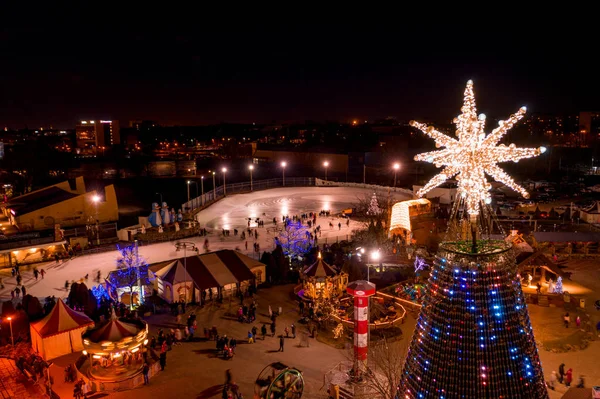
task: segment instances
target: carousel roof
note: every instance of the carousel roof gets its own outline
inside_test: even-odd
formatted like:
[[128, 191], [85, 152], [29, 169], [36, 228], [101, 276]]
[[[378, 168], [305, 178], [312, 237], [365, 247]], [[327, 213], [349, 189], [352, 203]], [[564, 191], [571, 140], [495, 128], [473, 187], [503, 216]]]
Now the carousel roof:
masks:
[[337, 274], [336, 270], [322, 260], [323, 259], [319, 256], [318, 260], [304, 271], [304, 274], [309, 277], [324, 277], [333, 276]]
[[136, 336], [140, 330], [136, 325], [123, 322], [116, 319], [109, 320], [109, 322], [90, 332], [88, 338], [92, 341], [96, 342], [107, 341], [116, 342], [128, 337]]

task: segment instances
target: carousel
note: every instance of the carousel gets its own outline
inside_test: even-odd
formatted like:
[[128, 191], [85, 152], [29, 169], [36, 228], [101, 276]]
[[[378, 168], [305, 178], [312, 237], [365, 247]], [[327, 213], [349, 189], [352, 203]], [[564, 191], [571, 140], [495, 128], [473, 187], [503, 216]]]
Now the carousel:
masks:
[[328, 300], [342, 296], [345, 292], [346, 287], [348, 283], [348, 274], [343, 272], [338, 272], [332, 267], [323, 261], [319, 252], [317, 261], [312, 265], [307, 267], [301, 274], [302, 284], [302, 289], [297, 294], [303, 299], [315, 301], [316, 300]]
[[88, 361], [83, 364], [81, 371], [92, 379], [110, 382], [120, 381], [131, 377], [137, 374], [142, 370], [144, 362], [145, 345], [147, 345], [148, 327], [147, 323], [141, 320], [134, 319], [118, 318], [113, 314], [112, 318], [106, 322], [86, 332], [83, 336], [84, 355], [88, 356]]

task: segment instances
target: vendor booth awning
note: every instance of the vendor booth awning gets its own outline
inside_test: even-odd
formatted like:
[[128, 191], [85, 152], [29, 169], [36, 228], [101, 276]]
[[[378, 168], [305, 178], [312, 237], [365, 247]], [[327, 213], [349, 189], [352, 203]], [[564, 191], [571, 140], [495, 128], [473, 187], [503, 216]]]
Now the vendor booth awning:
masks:
[[162, 268], [151, 265], [149, 269], [160, 279], [171, 284], [175, 284], [187, 281], [192, 280], [198, 289], [208, 289], [238, 283], [255, 279], [252, 269], [256, 267], [265, 266], [260, 262], [256, 261], [236, 251], [230, 250], [221, 250], [214, 252], [200, 255], [196, 255], [179, 259], [171, 263], [164, 264]]
[[87, 315], [78, 312], [65, 305], [62, 299], [58, 299], [57, 303], [48, 315], [40, 321], [32, 323], [31, 326], [41, 337], [47, 337], [94, 324], [94, 323]]

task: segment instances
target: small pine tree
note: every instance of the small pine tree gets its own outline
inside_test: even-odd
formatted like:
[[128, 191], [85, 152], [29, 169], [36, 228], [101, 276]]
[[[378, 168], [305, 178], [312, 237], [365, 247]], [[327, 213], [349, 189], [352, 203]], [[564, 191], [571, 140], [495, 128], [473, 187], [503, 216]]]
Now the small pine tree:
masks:
[[379, 206], [377, 198], [376, 193], [374, 193], [371, 199], [368, 210], [367, 209], [367, 214], [372, 216], [376, 216], [380, 214], [381, 214], [381, 209]]
[[556, 282], [554, 289], [554, 293], [562, 294], [563, 292], [563, 290], [562, 277], [559, 276]]

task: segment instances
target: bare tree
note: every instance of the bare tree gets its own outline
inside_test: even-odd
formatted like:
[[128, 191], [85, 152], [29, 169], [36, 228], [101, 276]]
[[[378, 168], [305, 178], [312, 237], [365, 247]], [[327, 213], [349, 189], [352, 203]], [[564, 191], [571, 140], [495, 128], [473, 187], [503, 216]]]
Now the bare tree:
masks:
[[369, 349], [368, 366], [368, 371], [366, 379], [367, 388], [382, 398], [391, 399], [395, 397], [400, 380], [408, 346], [408, 339], [403, 339], [393, 342], [389, 342], [385, 337], [371, 345]]

